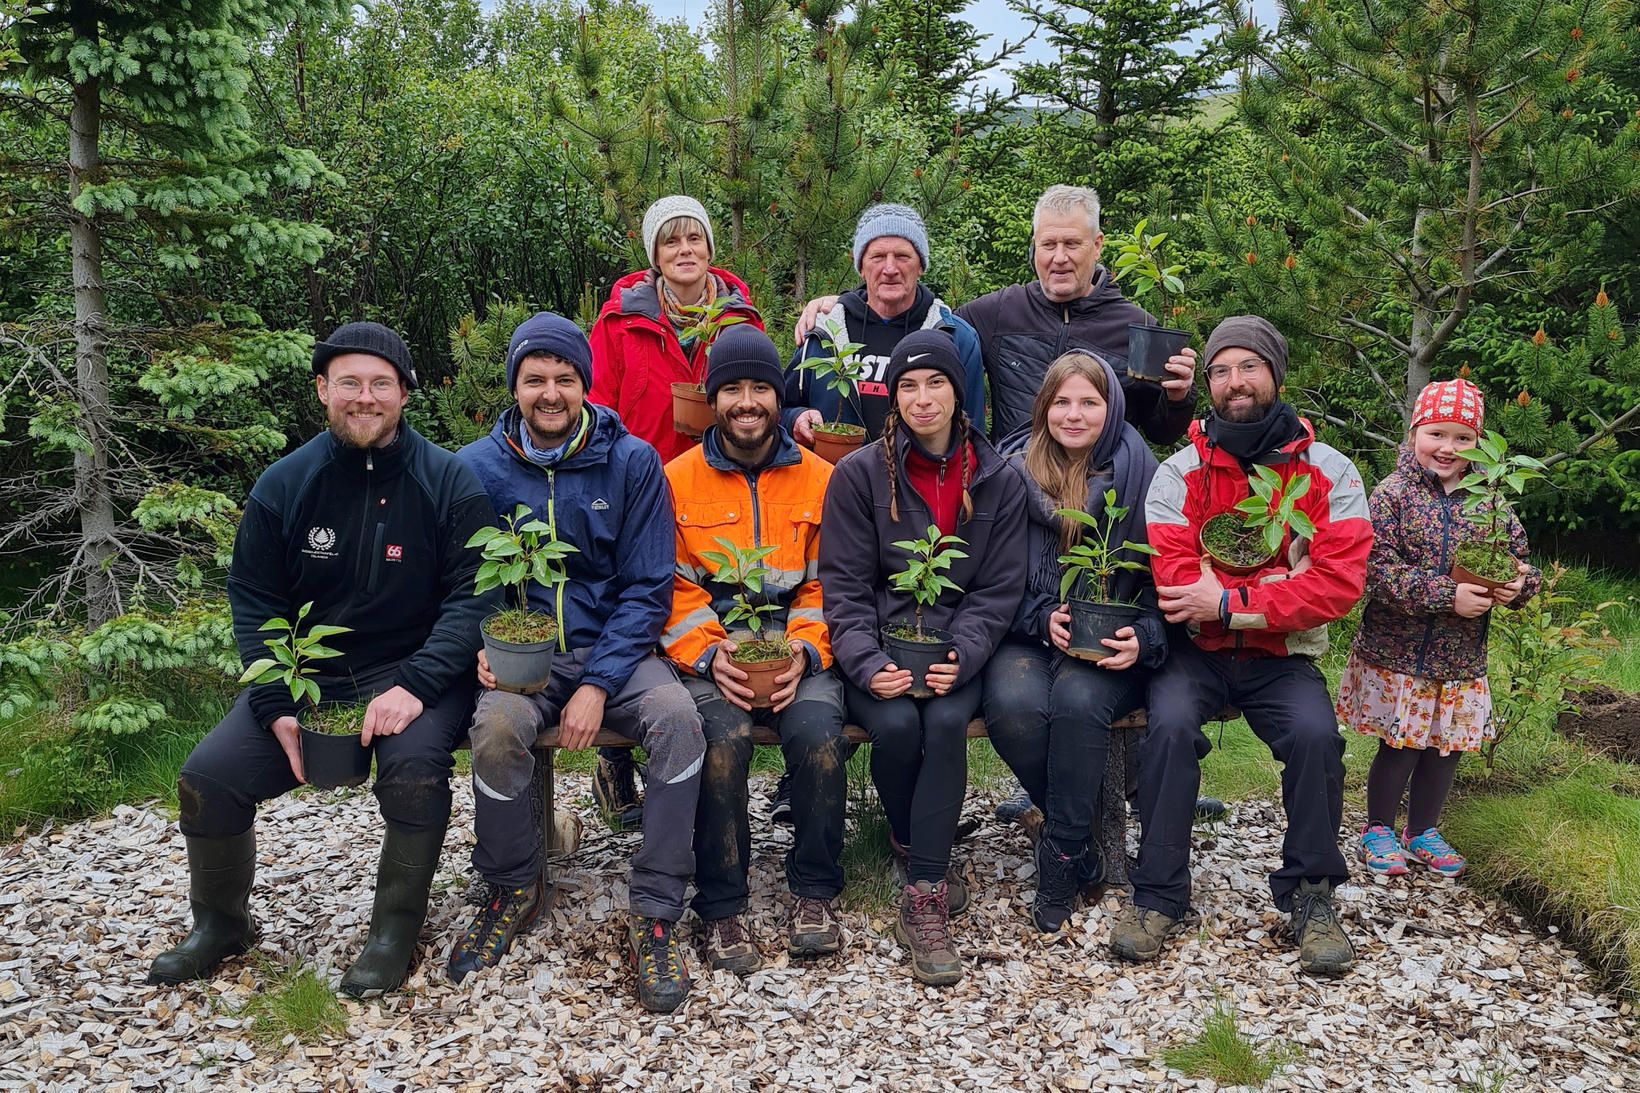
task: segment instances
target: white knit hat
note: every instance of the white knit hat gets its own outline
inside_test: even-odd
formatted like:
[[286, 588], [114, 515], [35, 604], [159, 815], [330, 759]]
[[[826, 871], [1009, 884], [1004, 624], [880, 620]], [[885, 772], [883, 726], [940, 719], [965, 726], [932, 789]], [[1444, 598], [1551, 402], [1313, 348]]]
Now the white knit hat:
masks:
[[716, 254], [712, 225], [706, 211], [699, 201], [686, 195], [670, 195], [657, 200], [647, 209], [642, 222], [642, 235], [645, 254], [652, 266], [655, 262], [656, 236], [663, 225], [677, 217], [690, 217], [702, 224], [712, 256]]

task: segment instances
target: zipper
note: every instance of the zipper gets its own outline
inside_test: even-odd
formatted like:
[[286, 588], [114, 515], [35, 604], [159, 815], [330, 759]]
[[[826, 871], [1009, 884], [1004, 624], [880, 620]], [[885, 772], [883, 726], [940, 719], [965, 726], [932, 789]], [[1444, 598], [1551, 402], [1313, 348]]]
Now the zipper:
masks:
[[751, 471], [743, 470], [743, 474], [748, 482], [753, 523], [753, 549], [761, 546], [760, 506], [756, 475]]
[[[563, 620], [564, 616], [564, 591], [567, 581], [560, 581], [555, 588], [555, 609], [558, 625], [558, 643], [560, 652], [567, 652], [567, 642]], [[553, 537], [556, 541], [555, 496], [555, 471], [551, 468], [546, 468], [549, 485], [548, 522], [553, 531]]]
[[[1437, 572], [1444, 572], [1450, 568], [1452, 504], [1450, 494], [1439, 497], [1441, 505], [1441, 544]], [[1425, 663], [1429, 647], [1433, 639], [1435, 630], [1435, 620], [1433, 616], [1425, 620], [1424, 632], [1415, 663], [1414, 674], [1421, 676], [1425, 674]]]
[[1065, 350], [1068, 339], [1070, 320], [1069, 307], [1065, 305], [1062, 309], [1062, 326], [1055, 345], [1054, 359], [1058, 358]]
[[[358, 536], [359, 548], [362, 553], [366, 548], [366, 543], [370, 541], [367, 537], [367, 531], [373, 491], [371, 477], [373, 470], [373, 450], [366, 449], [365, 468], [366, 474], [363, 492]], [[371, 589], [373, 568], [365, 558], [361, 557], [356, 563], [355, 572], [367, 590]]]

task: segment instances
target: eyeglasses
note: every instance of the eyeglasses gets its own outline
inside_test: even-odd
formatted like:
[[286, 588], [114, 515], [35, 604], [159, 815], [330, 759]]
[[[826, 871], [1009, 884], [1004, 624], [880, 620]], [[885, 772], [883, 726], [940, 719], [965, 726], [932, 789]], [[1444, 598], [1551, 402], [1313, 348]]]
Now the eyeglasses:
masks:
[[1234, 365], [1221, 364], [1210, 366], [1205, 373], [1210, 383], [1220, 383], [1229, 379], [1233, 371], [1238, 377], [1250, 379], [1259, 375], [1262, 369], [1269, 367], [1268, 362], [1255, 357]]
[[[355, 378], [345, 377], [337, 380], [327, 380], [328, 385], [344, 400], [349, 401], [357, 399], [363, 392], [365, 385]], [[368, 384], [372, 397], [379, 399], [385, 399], [398, 392], [401, 384], [397, 379], [379, 378]]]

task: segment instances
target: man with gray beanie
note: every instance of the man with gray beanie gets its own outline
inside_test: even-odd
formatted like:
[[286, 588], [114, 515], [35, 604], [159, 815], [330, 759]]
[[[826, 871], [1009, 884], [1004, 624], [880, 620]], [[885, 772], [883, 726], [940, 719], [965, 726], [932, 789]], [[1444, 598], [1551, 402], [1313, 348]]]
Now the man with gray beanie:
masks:
[[[376, 322], [345, 324], [314, 346], [311, 370], [330, 428], [267, 468], [250, 492], [235, 540], [227, 587], [238, 651], [245, 665], [266, 657], [264, 623], [275, 618], [344, 629], [324, 641], [338, 652], [312, 677], [326, 706], [365, 704], [360, 744], [373, 750], [383, 840], [368, 939], [340, 984], [347, 993], [362, 997], [398, 988], [412, 964], [451, 809], [450, 775], [472, 706], [472, 663], [487, 602], [473, 593], [479, 557], [464, 544], [495, 517], [481, 483], [454, 455], [421, 437], [401, 417], [416, 382], [408, 348], [398, 334]], [[257, 857], [254, 825], [256, 806], [306, 781], [299, 724], [316, 712], [278, 682], [250, 686], [188, 757], [178, 777], [179, 826], [187, 844], [193, 929], [183, 942], [154, 959], [148, 982], [169, 984], [211, 975], [221, 960], [249, 949], [256, 937], [248, 906]]]
[[670, 1013], [688, 994], [690, 981], [674, 930], [694, 863], [692, 837], [705, 746], [696, 706], [670, 666], [653, 653], [669, 611], [676, 554], [671, 500], [656, 450], [629, 433], [614, 410], [585, 401], [595, 373], [589, 343], [572, 321], [545, 311], [525, 321], [512, 335], [505, 372], [516, 404], [501, 414], [491, 434], [459, 451], [503, 514], [525, 506], [575, 550], [563, 559], [569, 580], [554, 591], [529, 584], [530, 606], [559, 619], [558, 647], [546, 689], [530, 696], [499, 690], [482, 652], [477, 667], [481, 693], [470, 729], [475, 807], [474, 867], [489, 885], [488, 897], [450, 955], [449, 974], [454, 981], [499, 962], [517, 933], [532, 926], [547, 902], [528, 788], [535, 770], [531, 747], [542, 730], [557, 724], [560, 748], [585, 749], [605, 727], [645, 747], [649, 773], [641, 846], [631, 864], [627, 941], [644, 1007]]
[[[918, 282], [930, 263], [926, 225], [915, 209], [899, 204], [878, 204], [867, 209], [858, 221], [852, 245], [853, 265], [862, 278], [862, 285], [832, 300], [817, 316], [787, 370], [785, 422], [799, 442], [812, 443], [814, 426], [823, 422], [840, 422], [864, 426], [868, 443], [880, 436], [891, 400], [885, 372], [894, 347], [911, 331], [943, 328], [955, 341], [964, 372], [960, 385], [964, 404], [977, 428], [985, 428], [985, 386], [979, 341], [972, 327]], [[802, 364], [807, 359], [830, 356], [845, 343], [860, 343], [859, 360], [864, 370], [851, 391], [841, 396]]]
[[[1287, 368], [1288, 348], [1285, 338], [1262, 317], [1238, 316], [1221, 322], [1204, 349], [1211, 412], [1190, 427], [1190, 444], [1163, 463], [1149, 487], [1145, 514], [1159, 607], [1175, 629], [1167, 662], [1150, 677], [1147, 733], [1139, 753], [1138, 794], [1142, 836], [1131, 901], [1111, 931], [1112, 951], [1126, 960], [1152, 960], [1189, 908], [1191, 831], [1202, 758], [1211, 750], [1201, 725], [1228, 705], [1240, 709], [1251, 728], [1282, 765], [1282, 793], [1287, 822], [1282, 866], [1269, 877], [1275, 905], [1289, 915], [1302, 969], [1312, 975], [1343, 975], [1354, 955], [1333, 908], [1331, 891], [1350, 875], [1337, 843], [1342, 809], [1344, 747], [1323, 676], [1314, 661], [1327, 649], [1327, 624], [1344, 616], [1361, 596], [1373, 534], [1361, 477], [1347, 457], [1315, 439], [1312, 426], [1278, 396]], [[1256, 469], [1273, 472], [1297, 503], [1276, 549], [1252, 565], [1225, 563], [1203, 543], [1203, 527], [1216, 515], [1231, 514], [1239, 526]]]

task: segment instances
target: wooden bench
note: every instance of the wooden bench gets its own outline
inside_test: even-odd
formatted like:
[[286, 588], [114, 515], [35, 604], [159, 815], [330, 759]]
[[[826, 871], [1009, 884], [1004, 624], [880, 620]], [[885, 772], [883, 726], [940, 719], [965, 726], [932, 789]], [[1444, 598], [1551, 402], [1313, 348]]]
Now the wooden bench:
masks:
[[[1104, 780], [1103, 805], [1096, 838], [1106, 867], [1107, 882], [1114, 887], [1127, 884], [1126, 859], [1126, 772], [1133, 731], [1147, 725], [1143, 709], [1113, 722]], [[566, 845], [554, 817], [554, 760], [559, 747], [557, 727], [542, 732], [533, 747], [537, 759], [532, 788], [532, 810], [541, 831], [542, 859], [549, 883], [555, 882], [559, 862], [574, 854], [577, 845]], [[612, 731], [602, 729], [595, 738], [592, 747], [633, 747], [635, 741]], [[778, 746], [780, 741], [775, 730], [755, 725], [752, 739], [757, 745]], [[868, 733], [859, 726], [847, 725], [843, 735], [854, 743], [868, 743]], [[968, 723], [968, 739], [987, 738], [984, 721], [977, 718]]]

